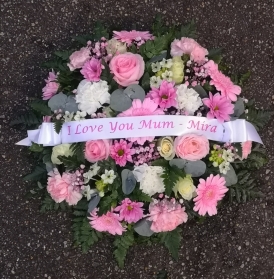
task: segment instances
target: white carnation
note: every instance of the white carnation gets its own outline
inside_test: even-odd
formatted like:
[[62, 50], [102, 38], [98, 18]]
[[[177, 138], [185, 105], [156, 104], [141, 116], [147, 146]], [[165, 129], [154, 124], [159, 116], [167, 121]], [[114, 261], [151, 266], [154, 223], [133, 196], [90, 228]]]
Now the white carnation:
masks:
[[76, 98], [76, 103], [78, 103], [78, 108], [82, 111], [91, 114], [95, 113], [98, 109], [102, 107], [102, 105], [106, 103], [109, 104], [110, 100], [110, 95], [108, 91], [108, 86], [106, 81], [99, 80], [101, 81], [97, 82], [91, 82], [85, 79], [86, 80], [82, 80], [78, 86], [77, 91]]
[[70, 149], [71, 144], [59, 144], [61, 145], [54, 146], [52, 150], [51, 160], [53, 164], [62, 164], [62, 163], [58, 158], [58, 156], [67, 156], [65, 157], [72, 156], [73, 154], [73, 153]]
[[146, 194], [150, 196], [151, 196], [157, 193], [161, 193], [165, 191], [165, 186], [161, 177], [163, 173], [164, 169], [162, 167], [158, 166], [149, 166], [146, 164], [144, 164], [140, 166], [135, 166], [134, 171], [133, 169], [133, 174], [138, 182], [140, 182], [140, 189]]
[[183, 84], [182, 84], [177, 87], [176, 95], [177, 93], [177, 99], [178, 109], [180, 109], [184, 110], [190, 115], [194, 115], [195, 111], [197, 111], [199, 107], [203, 105], [201, 98], [200, 98], [198, 93], [193, 89], [191, 88], [187, 88], [187, 86]]

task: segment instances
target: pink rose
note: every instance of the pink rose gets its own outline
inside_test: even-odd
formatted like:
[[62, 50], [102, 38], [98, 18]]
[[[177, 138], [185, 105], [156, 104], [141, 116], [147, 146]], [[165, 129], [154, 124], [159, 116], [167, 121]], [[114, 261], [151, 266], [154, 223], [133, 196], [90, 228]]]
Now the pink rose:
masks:
[[85, 147], [85, 158], [90, 162], [94, 163], [98, 161], [107, 159], [109, 155], [110, 151], [110, 141], [108, 140], [89, 140], [91, 141], [87, 141]]
[[88, 48], [84, 47], [77, 51], [73, 52], [70, 56], [69, 58], [71, 62], [66, 65], [69, 67], [70, 71], [73, 71], [78, 68], [82, 68], [86, 61], [89, 60], [90, 56], [90, 51]]
[[110, 62], [109, 66], [111, 71], [114, 75], [114, 80], [119, 84], [125, 87], [126, 87], [132, 84], [138, 84], [139, 79], [141, 78], [144, 73], [145, 64], [143, 58], [139, 54], [135, 54], [127, 52], [128, 53], [121, 54], [114, 56]]
[[200, 159], [205, 157], [209, 152], [209, 143], [208, 139], [204, 136], [202, 136], [194, 134], [188, 134], [186, 135], [177, 137], [174, 142], [174, 147], [176, 155], [181, 158], [192, 161], [200, 160]]
[[92, 59], [86, 62], [85, 63], [83, 67], [80, 72], [84, 77], [86, 79], [89, 81], [98, 81], [100, 80], [100, 76], [102, 72], [102, 67], [101, 63], [98, 59], [94, 58], [92, 58]]

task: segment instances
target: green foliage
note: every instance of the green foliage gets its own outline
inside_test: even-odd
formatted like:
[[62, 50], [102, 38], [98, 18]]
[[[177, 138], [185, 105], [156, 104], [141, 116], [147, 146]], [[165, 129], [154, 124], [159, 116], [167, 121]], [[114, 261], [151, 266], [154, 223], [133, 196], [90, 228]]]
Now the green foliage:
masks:
[[151, 197], [146, 194], [141, 190], [140, 191], [139, 187], [136, 187], [133, 192], [129, 195], [128, 196], [131, 200], [135, 201], [150, 202], [151, 202]]
[[176, 33], [176, 38], [186, 37], [195, 39], [196, 37], [197, 39], [196, 30], [196, 25], [194, 21], [195, 20], [190, 20], [192, 21], [185, 25], [183, 25], [181, 26], [180, 31]]
[[109, 39], [109, 33], [107, 28], [103, 25], [101, 21], [96, 21], [95, 25], [93, 29], [93, 40], [95, 41], [99, 41], [102, 37], [106, 37], [104, 38]]
[[231, 75], [231, 79], [233, 82], [241, 87], [243, 87], [249, 79], [251, 75], [251, 72], [249, 71], [245, 72], [247, 73], [239, 74], [235, 74]]
[[80, 163], [78, 161], [76, 156], [74, 155], [72, 156], [58, 156], [58, 159], [63, 163], [65, 167], [69, 169], [73, 169], [79, 167]]
[[268, 123], [270, 119], [273, 114], [273, 111], [264, 110], [260, 110], [253, 107], [249, 107], [251, 108], [248, 108], [248, 112], [246, 115], [246, 120], [252, 124], [256, 129], [258, 131], [262, 128]]
[[232, 164], [235, 170], [241, 170], [245, 169], [254, 170], [259, 169], [265, 165], [268, 161], [267, 155], [266, 154], [266, 150], [259, 144], [256, 145], [256, 146], [248, 156], [247, 159], [246, 159], [242, 161], [236, 161], [232, 162]]
[[157, 275], [156, 279], [168, 279], [168, 274], [166, 270], [160, 270], [157, 274]]
[[114, 160], [110, 158], [109, 159], [100, 161], [98, 163], [99, 168], [100, 166], [100, 171], [103, 172], [104, 172], [105, 169], [109, 170], [113, 169], [112, 170], [116, 171], [116, 164]]
[[46, 178], [47, 176], [47, 171], [44, 164], [42, 163], [40, 163], [40, 164], [36, 166], [32, 173], [29, 174], [23, 177], [23, 181], [39, 181]]
[[159, 233], [160, 241], [160, 242], [164, 244], [171, 254], [174, 259], [177, 260], [178, 260], [178, 252], [180, 247], [181, 235], [181, 230], [178, 226], [176, 229], [172, 231]]
[[41, 212], [44, 213], [48, 211], [56, 211], [60, 210], [64, 211], [68, 209], [69, 207], [69, 205], [65, 202], [57, 203], [53, 200], [49, 194], [46, 194], [43, 200], [42, 201], [42, 205], [40, 209]]
[[85, 147], [85, 142], [81, 142], [79, 143], [75, 143], [71, 144], [70, 149], [76, 157], [78, 162], [80, 163], [84, 163], [85, 161], [84, 151]]
[[29, 127], [34, 128], [38, 127], [42, 122], [42, 120], [37, 117], [33, 112], [28, 113], [24, 114], [23, 114], [19, 116], [15, 119], [10, 122], [10, 126], [21, 125], [23, 125], [23, 128]]
[[67, 50], [63, 51], [56, 51], [55, 50], [54, 55], [60, 58], [65, 61], [68, 61], [70, 56], [73, 52], [72, 50]]
[[168, 26], [166, 26], [163, 22], [163, 20], [160, 14], [157, 14], [155, 17], [154, 22], [152, 26], [152, 33], [156, 36], [158, 37], [167, 33], [169, 30]]
[[104, 214], [108, 211], [112, 209], [111, 208], [117, 205], [118, 193], [116, 189], [109, 194], [105, 194], [105, 196], [101, 198], [100, 203], [99, 211], [99, 215]]
[[145, 72], [143, 76], [141, 81], [141, 85], [145, 91], [148, 91], [150, 87], [150, 76], [148, 72]]
[[64, 121], [62, 120], [56, 120], [54, 123], [54, 128], [56, 133], [59, 134], [62, 128]]
[[208, 58], [209, 60], [213, 60], [215, 63], [219, 64], [222, 58], [221, 52], [222, 54], [222, 49], [220, 48], [215, 48], [217, 49], [213, 49], [209, 50]]
[[117, 261], [119, 267], [122, 268], [124, 267], [124, 263], [128, 250], [134, 243], [134, 236], [132, 231], [128, 230], [120, 236], [116, 237], [115, 242], [114, 240], [114, 245], [116, 248], [114, 251], [114, 256]]
[[230, 202], [231, 202], [235, 200], [239, 203], [244, 202], [244, 203], [249, 200], [253, 198], [261, 197], [265, 196], [258, 190], [257, 185], [258, 185], [255, 180], [249, 177], [252, 175], [252, 171], [251, 173], [250, 170], [242, 170], [237, 174], [238, 176], [238, 183], [229, 187], [229, 198]]
[[165, 185], [165, 192], [169, 197], [172, 193], [172, 190], [175, 184], [178, 180], [181, 177], [185, 177], [185, 173], [184, 170], [182, 170], [175, 166], [172, 166], [168, 165], [164, 170], [164, 171], [161, 177], [162, 177]]
[[37, 144], [33, 142], [32, 143], [32, 144], [29, 148], [30, 151], [33, 152], [39, 152], [37, 153], [43, 152], [44, 148], [42, 144]]
[[37, 99], [39, 100], [34, 100], [34, 101], [30, 103], [31, 108], [42, 115], [42, 116], [46, 116], [51, 115], [51, 111], [49, 107], [48, 106], [46, 101], [41, 100]]

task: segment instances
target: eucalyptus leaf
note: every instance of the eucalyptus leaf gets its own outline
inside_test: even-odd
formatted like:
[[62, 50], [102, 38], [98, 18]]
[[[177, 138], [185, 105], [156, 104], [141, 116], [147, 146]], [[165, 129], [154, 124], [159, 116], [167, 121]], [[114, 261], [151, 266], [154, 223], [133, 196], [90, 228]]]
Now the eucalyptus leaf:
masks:
[[241, 116], [244, 112], [245, 108], [243, 99], [242, 98], [238, 98], [238, 99], [234, 105], [234, 113], [232, 114], [232, 118], [237, 118]]
[[48, 173], [52, 171], [56, 166], [50, 162], [47, 162], [45, 163], [46, 169]]
[[178, 158], [176, 158], [169, 161], [170, 166], [176, 166], [180, 169], [184, 169], [185, 166], [187, 162], [187, 160]]
[[130, 108], [132, 104], [132, 101], [130, 97], [124, 93], [122, 89], [118, 89], [114, 91], [113, 91], [110, 97], [110, 107], [114, 110], [120, 112], [124, 111]]
[[101, 198], [98, 193], [93, 193], [91, 196], [91, 198], [88, 205], [88, 213], [92, 212], [97, 206], [99, 203]]
[[201, 99], [206, 98], [208, 98], [208, 94], [207, 93], [203, 87], [199, 85], [196, 86], [192, 88], [199, 94], [199, 95]]
[[146, 219], [143, 219], [141, 220], [134, 225], [134, 229], [139, 235], [149, 237], [154, 233], [151, 229], [150, 226], [151, 228], [152, 221], [150, 221]]
[[79, 110], [78, 108], [78, 104], [76, 102], [75, 98], [72, 96], [68, 96], [67, 99], [65, 106], [65, 111], [67, 111], [71, 113], [73, 112], [77, 112]]
[[160, 53], [162, 54], [153, 57], [147, 62], [152, 63], [160, 61], [163, 61], [161, 60], [166, 59], [167, 55], [167, 51], [165, 50]]
[[238, 178], [236, 174], [234, 169], [230, 163], [230, 168], [227, 172], [226, 174], [221, 174], [221, 177], [224, 177], [226, 181], [226, 184], [225, 184], [227, 187], [235, 184], [238, 182]]
[[128, 169], [124, 169], [121, 173], [122, 179], [122, 189], [124, 193], [124, 194], [129, 195], [135, 188], [136, 184], [136, 180], [134, 176], [133, 172]]
[[204, 174], [206, 170], [206, 165], [203, 161], [199, 160], [200, 161], [187, 161], [184, 167], [184, 171], [188, 174], [191, 174], [192, 177], [198, 177]]
[[131, 85], [130, 85], [124, 90], [124, 94], [126, 94], [131, 100], [136, 99], [140, 99], [142, 102], [145, 98], [145, 92], [143, 88], [139, 85], [135, 84]]
[[59, 93], [55, 95], [48, 101], [48, 105], [51, 109], [53, 111], [60, 109], [64, 110], [67, 99], [67, 96], [61, 92], [62, 93]]

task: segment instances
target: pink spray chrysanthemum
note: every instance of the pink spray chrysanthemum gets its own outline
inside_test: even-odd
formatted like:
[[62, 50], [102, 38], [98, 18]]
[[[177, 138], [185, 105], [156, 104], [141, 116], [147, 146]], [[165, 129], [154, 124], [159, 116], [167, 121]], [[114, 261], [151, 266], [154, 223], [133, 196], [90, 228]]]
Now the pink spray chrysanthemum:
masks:
[[121, 203], [121, 205], [116, 207], [115, 210], [115, 211], [119, 211], [120, 216], [122, 219], [123, 220], [129, 223], [135, 223], [141, 219], [142, 219], [143, 215], [143, 210], [142, 208], [143, 204], [142, 202], [138, 202], [132, 201], [128, 198], [125, 198]]
[[97, 213], [98, 209], [94, 209], [91, 213], [91, 217], [87, 217], [92, 221], [90, 223], [91, 227], [98, 231], [103, 232], [108, 232], [113, 235], [117, 235], [115, 234], [121, 235], [126, 230], [122, 225], [120, 222], [120, 218], [119, 215], [114, 213], [110, 211], [105, 214], [101, 215], [103, 216], [98, 216]]
[[145, 42], [145, 41], [154, 39], [153, 38], [153, 35], [151, 34], [147, 31], [139, 31], [134, 30], [130, 31], [123, 31], [117, 32], [119, 31], [113, 31], [114, 35], [114, 38], [122, 42], [124, 42], [128, 44], [129, 46], [134, 41], [138, 42], [141, 41]]
[[86, 79], [89, 81], [98, 81], [100, 80], [100, 76], [102, 72], [102, 66], [101, 62], [97, 59], [96, 58], [92, 58], [86, 62], [85, 63], [80, 72], [84, 77]]
[[146, 96], [153, 100], [156, 104], [158, 104], [160, 108], [166, 109], [169, 108], [173, 106], [175, 107], [177, 103], [176, 104], [176, 99], [177, 95], [176, 94], [175, 83], [173, 82], [170, 83], [165, 80], [164, 79], [161, 84], [159, 89], [153, 87], [149, 93]]
[[152, 221], [151, 230], [155, 232], [162, 232], [171, 231], [181, 224], [187, 221], [188, 217], [187, 213], [185, 212], [185, 208], [181, 206], [178, 202], [175, 201], [175, 199], [167, 200], [169, 199], [164, 199], [160, 201], [154, 200], [150, 203], [149, 208], [149, 218], [146, 220]]
[[195, 201], [194, 211], [198, 211], [199, 214], [203, 216], [207, 213], [211, 216], [217, 214], [217, 202], [221, 200], [224, 196], [228, 189], [225, 185], [226, 182], [223, 176], [222, 178], [219, 174], [215, 176], [211, 174], [206, 180], [202, 179], [199, 179], [199, 184], [196, 191], [198, 196], [193, 199], [194, 203]]
[[[145, 98], [143, 102], [142, 101], [138, 99], [134, 99], [132, 103], [132, 107], [125, 111], [119, 114], [118, 117], [140, 116], [155, 115], [163, 115], [164, 113], [162, 109], [159, 109], [157, 104], [152, 100], [148, 98]], [[133, 142], [137, 141], [137, 143], [143, 145], [146, 140], [149, 141], [153, 141], [155, 137], [135, 137], [133, 138], [128, 138], [129, 141]]]
[[134, 153], [134, 149], [132, 149], [132, 143], [126, 143], [128, 142], [120, 138], [120, 141], [116, 140], [115, 139], [114, 143], [110, 148], [110, 156], [115, 160], [116, 164], [120, 165], [121, 166], [125, 166], [127, 161], [129, 162], [133, 162], [132, 160], [132, 156], [135, 152]]
[[242, 159], [247, 159], [248, 155], [251, 153], [252, 145], [252, 141], [248, 141], [244, 142], [241, 144], [242, 148]]
[[238, 96], [241, 92], [241, 87], [234, 84], [233, 83], [230, 78], [226, 76], [222, 73], [219, 71], [212, 71], [210, 74], [211, 79], [210, 84], [215, 86], [217, 90], [221, 92], [221, 95], [232, 101], [236, 101], [237, 99], [237, 94]]
[[207, 118], [211, 119], [216, 118], [217, 118], [217, 120], [221, 122], [228, 121], [230, 120], [230, 116], [228, 116], [234, 112], [234, 107], [230, 100], [229, 100], [225, 97], [222, 96], [218, 93], [214, 95], [210, 92], [209, 93], [209, 98], [205, 98], [201, 101], [211, 110], [207, 113]]

